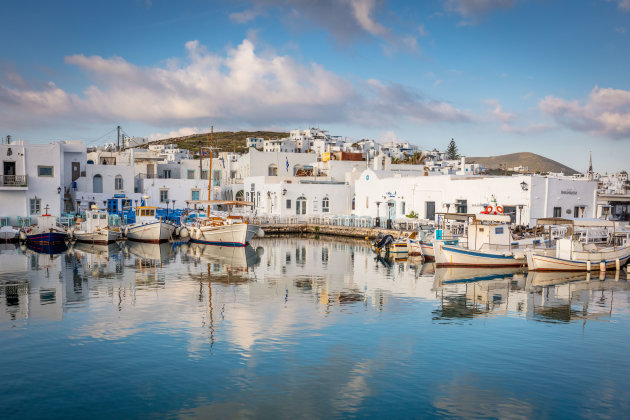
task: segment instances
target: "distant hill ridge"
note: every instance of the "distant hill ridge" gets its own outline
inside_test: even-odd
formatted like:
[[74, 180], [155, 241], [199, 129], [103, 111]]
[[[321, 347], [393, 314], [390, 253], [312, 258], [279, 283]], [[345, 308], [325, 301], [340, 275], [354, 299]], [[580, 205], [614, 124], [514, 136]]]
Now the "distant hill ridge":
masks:
[[[537, 154], [528, 152], [521, 152], [496, 156], [484, 157], [466, 157], [467, 163], [479, 163], [491, 170], [501, 170], [519, 166], [528, 167], [531, 172], [562, 172], [567, 175], [579, 174], [579, 172], [558, 162]], [[288, 137], [289, 133], [285, 132], [265, 131], [240, 131], [236, 132], [225, 131], [213, 133], [213, 146], [223, 151], [247, 152], [246, 137], [279, 138]], [[208, 147], [210, 143], [210, 133], [202, 133], [201, 134], [158, 140], [150, 144], [176, 144], [181, 148], [187, 149], [198, 155], [200, 147]]]
[[537, 154], [529, 152], [520, 152], [509, 154], [486, 157], [466, 157], [467, 163], [478, 163], [489, 169], [494, 169], [494, 170], [510, 168], [521, 166], [528, 167], [530, 172], [552, 172], [557, 173], [561, 172], [568, 176], [581, 173], [558, 162]]

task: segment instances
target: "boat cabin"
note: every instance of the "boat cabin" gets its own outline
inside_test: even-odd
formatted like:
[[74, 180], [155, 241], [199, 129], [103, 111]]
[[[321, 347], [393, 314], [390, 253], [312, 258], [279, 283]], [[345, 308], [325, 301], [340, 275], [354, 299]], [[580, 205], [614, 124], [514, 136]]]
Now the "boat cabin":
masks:
[[[510, 250], [512, 242], [512, 237], [510, 225], [510, 216], [503, 214], [470, 214], [448, 213], [440, 213], [439, 216], [445, 222], [450, 220], [462, 223], [466, 223], [465, 229], [466, 233], [461, 241], [469, 250]], [[448, 239], [444, 233], [437, 229], [435, 235], [436, 239]]]
[[108, 215], [106, 211], [95, 209], [86, 211], [86, 219], [83, 223], [83, 230], [88, 232], [92, 232], [97, 229], [103, 229], [108, 227]]

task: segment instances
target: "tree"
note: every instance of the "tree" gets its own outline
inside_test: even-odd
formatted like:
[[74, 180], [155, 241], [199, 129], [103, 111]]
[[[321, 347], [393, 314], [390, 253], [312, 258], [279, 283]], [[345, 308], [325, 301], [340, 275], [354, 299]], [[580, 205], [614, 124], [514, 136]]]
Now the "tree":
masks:
[[451, 140], [447, 149], [446, 154], [446, 159], [449, 160], [455, 160], [460, 158], [460, 156], [458, 152], [457, 146], [453, 138]]

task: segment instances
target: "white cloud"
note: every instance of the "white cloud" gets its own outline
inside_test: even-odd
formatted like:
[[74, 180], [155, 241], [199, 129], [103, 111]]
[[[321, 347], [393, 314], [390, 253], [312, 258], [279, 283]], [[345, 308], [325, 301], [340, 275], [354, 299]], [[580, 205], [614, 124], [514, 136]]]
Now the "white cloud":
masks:
[[242, 24], [245, 24], [253, 20], [260, 15], [260, 11], [255, 9], [242, 10], [244, 11], [231, 13], [230, 12], [229, 17], [231, 21]]
[[499, 101], [491, 99], [492, 100], [483, 101], [493, 109], [490, 112], [493, 117], [500, 121], [505, 123], [510, 122], [515, 120], [515, 115], [511, 113], [505, 112], [502, 105]]
[[237, 126], [286, 125], [315, 120], [325, 123], [338, 122], [359, 122], [375, 126], [398, 123], [405, 119], [426, 122], [453, 121], [470, 121], [469, 115], [448, 103], [428, 98], [403, 86], [375, 80], [353, 82], [339, 76], [316, 63], [301, 64], [289, 56], [256, 51], [254, 43], [246, 38], [241, 44], [227, 50], [224, 55], [211, 53], [197, 41], [186, 42], [187, 57], [183, 60], [169, 59], [164, 67], [140, 67], [120, 57], [106, 58], [79, 54], [66, 57], [65, 62], [81, 68], [92, 83], [79, 94], [71, 94], [51, 83], [42, 89], [0, 85], [0, 111], [8, 109], [12, 112], [0, 112], [0, 123], [5, 117], [12, 122], [20, 118], [24, 124], [33, 124], [33, 116], [51, 116], [59, 124], [64, 118], [68, 121], [136, 121], [158, 126], [183, 126], [190, 127], [211, 122]]
[[354, 17], [362, 28], [373, 35], [385, 35], [388, 31], [384, 26], [374, 20], [373, 17], [375, 6], [375, 0], [348, 0], [352, 8]]
[[630, 11], [630, 0], [611, 0], [617, 3], [619, 8], [624, 11]]
[[581, 102], [576, 100], [570, 101], [549, 95], [538, 103], [542, 112], [554, 118], [557, 123], [574, 130], [618, 139], [625, 138], [630, 138], [630, 91], [610, 88], [600, 88], [595, 86], [586, 100]]
[[419, 25], [417, 29], [418, 29], [418, 34], [419, 32], [420, 36], [424, 37], [429, 35], [429, 33], [426, 29], [424, 24], [420, 24], [422, 25]]
[[482, 18], [493, 11], [499, 9], [507, 9], [511, 7], [515, 4], [515, 0], [445, 0], [445, 7], [447, 11], [457, 13], [465, 19], [461, 24], [470, 24], [478, 22]]

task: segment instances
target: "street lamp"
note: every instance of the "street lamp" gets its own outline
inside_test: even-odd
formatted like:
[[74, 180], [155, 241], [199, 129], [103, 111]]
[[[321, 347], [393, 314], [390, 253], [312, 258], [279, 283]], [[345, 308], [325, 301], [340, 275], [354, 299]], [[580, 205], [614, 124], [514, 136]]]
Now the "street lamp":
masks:
[[528, 189], [528, 184], [524, 181], [520, 183], [520, 185], [523, 191], [527, 191]]

